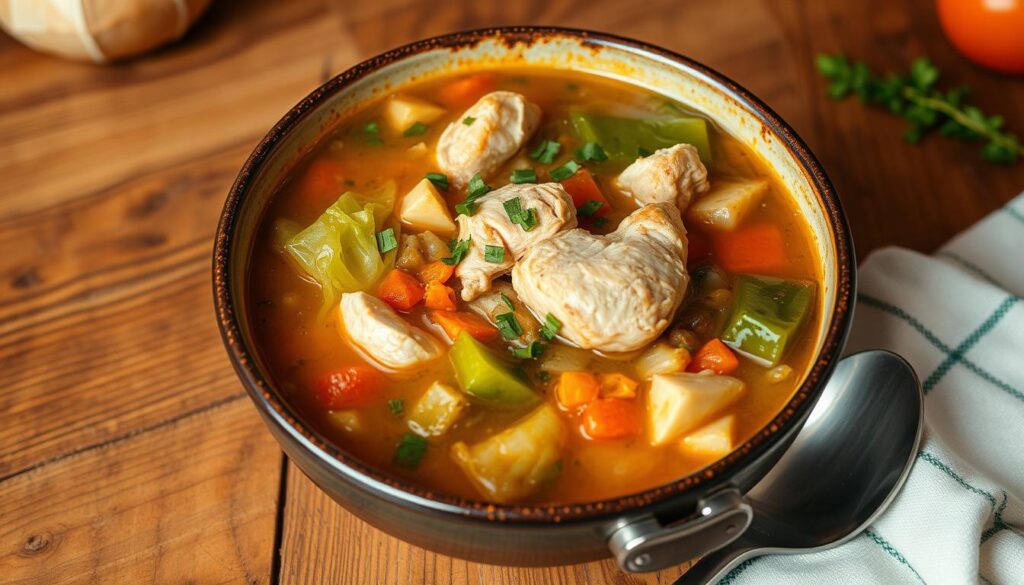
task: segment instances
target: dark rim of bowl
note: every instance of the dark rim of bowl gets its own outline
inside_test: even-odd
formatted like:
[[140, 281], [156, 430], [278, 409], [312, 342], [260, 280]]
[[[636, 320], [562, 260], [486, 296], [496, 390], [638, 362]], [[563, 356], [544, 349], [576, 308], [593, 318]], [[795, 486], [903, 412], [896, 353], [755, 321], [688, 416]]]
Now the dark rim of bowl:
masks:
[[[259, 143], [242, 168], [229, 193], [217, 228], [213, 258], [213, 292], [222, 337], [234, 366], [252, 398], [268, 416], [302, 446], [337, 472], [388, 500], [433, 512], [477, 519], [519, 523], [590, 521], [644, 508], [690, 492], [703, 485], [719, 485], [765, 453], [794, 422], [803, 420], [840, 356], [852, 318], [852, 301], [855, 288], [855, 262], [852, 240], [838, 196], [818, 160], [792, 128], [756, 96], [722, 74], [683, 55], [639, 41], [605, 33], [561, 27], [512, 26], [480, 29], [443, 35], [414, 42], [363, 61], [321, 85], [292, 108]], [[484, 41], [498, 41], [510, 47], [564, 37], [596, 49], [607, 46], [660, 58], [684, 67], [757, 115], [765, 131], [775, 134], [795, 157], [813, 185], [827, 215], [835, 243], [838, 284], [834, 311], [820, 351], [806, 378], [783, 409], [755, 435], [723, 459], [678, 480], [637, 493], [603, 500], [563, 504], [502, 504], [439, 493], [366, 464], [336, 447], [309, 427], [254, 366], [253, 353], [245, 342], [235, 314], [230, 274], [232, 241], [240, 208], [256, 173], [279, 141], [330, 96], [368, 74], [410, 56], [439, 49], [455, 50], [474, 46]]]

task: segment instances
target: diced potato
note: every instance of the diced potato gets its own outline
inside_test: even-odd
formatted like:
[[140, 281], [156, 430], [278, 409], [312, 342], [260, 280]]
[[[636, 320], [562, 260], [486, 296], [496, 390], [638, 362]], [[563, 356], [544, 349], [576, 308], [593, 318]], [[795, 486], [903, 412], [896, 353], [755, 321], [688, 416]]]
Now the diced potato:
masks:
[[444, 108], [420, 98], [404, 95], [396, 95], [387, 101], [385, 108], [385, 117], [390, 127], [397, 132], [403, 132], [418, 122], [428, 124], [440, 118], [445, 112]]
[[335, 426], [349, 433], [359, 433], [362, 429], [362, 422], [360, 414], [357, 410], [342, 410], [340, 411], [333, 411], [328, 413], [328, 417]]
[[498, 502], [512, 502], [528, 496], [553, 478], [557, 472], [567, 433], [562, 420], [551, 404], [544, 404], [509, 428], [472, 446], [460, 441], [452, 446], [452, 456], [484, 496]]
[[468, 400], [458, 391], [445, 384], [435, 381], [417, 401], [408, 417], [408, 427], [414, 432], [425, 437], [435, 437], [445, 434], [458, 420], [462, 416], [469, 404]]
[[673, 346], [663, 342], [655, 344], [638, 357], [636, 364], [637, 371], [641, 378], [648, 379], [657, 374], [667, 374], [681, 372], [685, 370], [691, 359], [690, 353], [686, 349]]
[[698, 429], [684, 437], [679, 446], [683, 451], [700, 456], [717, 459], [725, 456], [733, 450], [734, 442], [735, 415], [727, 415]]
[[750, 212], [758, 205], [768, 189], [768, 182], [762, 178], [751, 180], [721, 180], [713, 183], [712, 190], [692, 204], [686, 216], [692, 222], [702, 224], [718, 230], [729, 231], [736, 229]]
[[456, 230], [456, 226], [448, 210], [444, 200], [431, 182], [427, 179], [422, 179], [411, 191], [404, 196], [401, 202], [399, 214], [401, 221], [414, 229], [429, 230], [446, 234], [453, 234]]
[[408, 148], [407, 151], [411, 156], [415, 156], [417, 157], [425, 155], [429, 150], [424, 142], [420, 142]]
[[650, 444], [657, 446], [670, 442], [694, 429], [739, 399], [746, 387], [742, 381], [731, 376], [678, 373], [674, 374], [661, 374], [653, 376], [648, 396], [647, 412]]

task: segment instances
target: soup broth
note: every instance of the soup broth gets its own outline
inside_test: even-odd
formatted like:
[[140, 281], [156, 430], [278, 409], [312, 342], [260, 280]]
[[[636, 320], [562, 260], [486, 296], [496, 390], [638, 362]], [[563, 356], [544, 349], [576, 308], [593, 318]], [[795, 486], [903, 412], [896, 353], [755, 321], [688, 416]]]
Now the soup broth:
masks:
[[[536, 502], [581, 502], [638, 492], [694, 473], [750, 438], [782, 409], [804, 377], [813, 356], [819, 311], [820, 263], [807, 226], [783, 184], [754, 152], [718, 128], [712, 120], [646, 90], [594, 76], [560, 71], [525, 69], [438, 77], [402, 89], [398, 98], [442, 109], [431, 121], [395, 127], [394, 96], [383, 96], [347, 114], [281, 185], [263, 219], [253, 256], [249, 283], [254, 336], [274, 379], [307, 420], [333, 442], [369, 464], [437, 491], [477, 499]], [[688, 238], [689, 290], [660, 336], [642, 348], [624, 353], [574, 348], [560, 336], [513, 355], [514, 340], [485, 332], [481, 345], [536, 396], [523, 405], [498, 404], [470, 394], [448, 355], [400, 371], [383, 365], [340, 332], [337, 298], [325, 305], [326, 292], [286, 248], [298, 229], [314, 224], [346, 191], [357, 192], [360, 205], [392, 188], [397, 202], [373, 231], [393, 230], [377, 239], [384, 271], [358, 287], [375, 296], [392, 269], [421, 282], [425, 266], [451, 266], [431, 259], [429, 249], [407, 254], [407, 236], [428, 231], [398, 220], [402, 199], [430, 173], [442, 173], [435, 155], [441, 135], [450, 124], [475, 124], [465, 112], [483, 93], [494, 91], [516, 92], [540, 108], [540, 124], [515, 154], [481, 179], [495, 190], [532, 171], [541, 184], [572, 170], [572, 159], [593, 179], [604, 201], [596, 212], [584, 202], [576, 211], [579, 229], [606, 236], [640, 206], [615, 180], [638, 157], [653, 156], [653, 148], [616, 156], [617, 144], [589, 143], [572, 116], [591, 115], [630, 120], [698, 120], [707, 133], [707, 147], [698, 144], [712, 190], [693, 199], [713, 196], [721, 183], [756, 181], [761, 193], [735, 226], [727, 229], [682, 215]], [[456, 443], [471, 449], [526, 420], [542, 406], [550, 405], [564, 429], [550, 468], [518, 481], [526, 486], [500, 493], [486, 486], [496, 471], [474, 473], [456, 453]], [[653, 445], [650, 352], [654, 345], [685, 362], [659, 366], [665, 377], [705, 372], [708, 377], [724, 375], [742, 382], [741, 397], [708, 413], [684, 435]], [[730, 327], [740, 320], [743, 274], [757, 275], [773, 286], [797, 282], [809, 296], [775, 359], [754, 355]], [[444, 432], [432, 434], [410, 422], [419, 400], [437, 382], [464, 399], [456, 420], [446, 422]], [[397, 312], [398, 317], [436, 339], [448, 353], [453, 342], [433, 310], [420, 301]], [[352, 389], [345, 380], [330, 375], [355, 365], [375, 373], [364, 395], [331, 409], [331, 397]], [[447, 192], [432, 182], [452, 217], [474, 186], [460, 187], [449, 176]], [[460, 278], [452, 275], [443, 285], [452, 289], [455, 314], [473, 314], [459, 296]], [[613, 406], [611, 422], [596, 418], [595, 401]], [[542, 150], [546, 142], [558, 143], [558, 152], [547, 163]], [[565, 397], [583, 388], [582, 404]], [[511, 469], [519, 460], [510, 459], [495, 465]], [[505, 312], [523, 315], [524, 302]], [[738, 363], [717, 365], [722, 354]], [[595, 380], [601, 390], [585, 395]], [[538, 314], [535, 319], [544, 327], [547, 315]], [[446, 243], [454, 234], [437, 234]], [[443, 257], [458, 260], [447, 248]], [[532, 466], [528, 453], [520, 463]]]

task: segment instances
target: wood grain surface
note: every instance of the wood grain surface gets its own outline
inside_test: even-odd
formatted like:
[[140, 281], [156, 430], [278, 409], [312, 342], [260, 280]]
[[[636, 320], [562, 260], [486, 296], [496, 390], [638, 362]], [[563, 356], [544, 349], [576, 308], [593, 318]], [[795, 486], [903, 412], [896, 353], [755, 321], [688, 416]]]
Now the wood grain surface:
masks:
[[1006, 116], [1008, 126], [1024, 134], [1024, 81], [989, 73], [966, 62], [942, 38], [931, 1], [691, 0], [687, 1], [539, 0], [494, 3], [465, 1], [219, 0], [183, 41], [141, 59], [103, 69], [40, 56], [0, 34], [0, 373], [0, 581], [19, 583], [669, 583], [680, 569], [642, 576], [624, 576], [609, 562], [545, 569], [493, 567], [442, 557], [397, 541], [351, 517], [285, 461], [234, 377], [215, 328], [209, 283], [211, 239], [224, 196], [247, 153], [278, 117], [326, 78], [375, 53], [428, 35], [499, 24], [547, 24], [599, 29], [637, 38], [685, 53], [725, 73], [763, 98], [794, 126], [821, 159], [845, 202], [860, 257], [881, 246], [898, 245], [927, 252], [1024, 189], [1024, 164], [1002, 169], [981, 163], [975, 146], [933, 138], [914, 148], [901, 142], [902, 122], [853, 102], [832, 103], [811, 65], [816, 52], [842, 50], [880, 69], [903, 70], [915, 56], [929, 55], [952, 85], [968, 84], [982, 109]]

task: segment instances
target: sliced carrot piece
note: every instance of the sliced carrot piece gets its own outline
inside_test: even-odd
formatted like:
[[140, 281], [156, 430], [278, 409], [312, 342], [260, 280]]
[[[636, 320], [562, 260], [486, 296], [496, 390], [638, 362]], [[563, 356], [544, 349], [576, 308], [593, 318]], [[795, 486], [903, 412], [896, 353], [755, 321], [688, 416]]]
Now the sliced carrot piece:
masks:
[[457, 310], [456, 298], [454, 290], [446, 285], [434, 282], [428, 282], [425, 287], [424, 300], [425, 307], [432, 310], [451, 311]]
[[713, 246], [717, 262], [729, 272], [743, 272], [764, 273], [777, 271], [785, 268], [788, 262], [783, 235], [778, 227], [770, 224], [757, 224], [732, 232], [713, 235]]
[[397, 310], [408, 311], [423, 299], [424, 293], [424, 287], [415, 277], [399, 269], [392, 269], [378, 285], [377, 296]]
[[477, 340], [486, 342], [495, 340], [499, 335], [499, 331], [482, 317], [472, 313], [453, 311], [432, 311], [431, 317], [433, 321], [442, 327], [451, 340], [455, 340], [463, 330]]
[[715, 338], [709, 341], [697, 351], [687, 368], [688, 372], [698, 372], [709, 369], [721, 375], [729, 374], [738, 368], [739, 362], [732, 350], [719, 339]]
[[495, 90], [497, 83], [497, 75], [489, 72], [476, 74], [450, 83], [440, 88], [437, 94], [437, 100], [450, 108], [465, 108], [473, 104], [483, 96]]
[[299, 178], [296, 188], [300, 198], [311, 201], [332, 201], [342, 194], [341, 184], [343, 180], [343, 165], [337, 161], [325, 158], [316, 158], [309, 164]]
[[428, 264], [419, 271], [420, 278], [425, 283], [435, 283], [444, 284], [453, 274], [456, 266], [446, 264], [440, 261], [436, 261]]
[[556, 390], [556, 396], [560, 404], [567, 409], [572, 409], [585, 405], [599, 397], [600, 387], [597, 377], [592, 373], [584, 371], [569, 371], [561, 373]]
[[637, 434], [640, 427], [635, 404], [631, 401], [609, 398], [595, 400], [587, 405], [582, 415], [582, 428], [587, 438], [601, 440], [621, 439]]
[[596, 183], [591, 173], [586, 168], [582, 168], [569, 178], [561, 181], [561, 184], [572, 198], [574, 206], [579, 209], [591, 201], [598, 201], [601, 205], [592, 215], [601, 216], [605, 215], [611, 210], [607, 200]]

